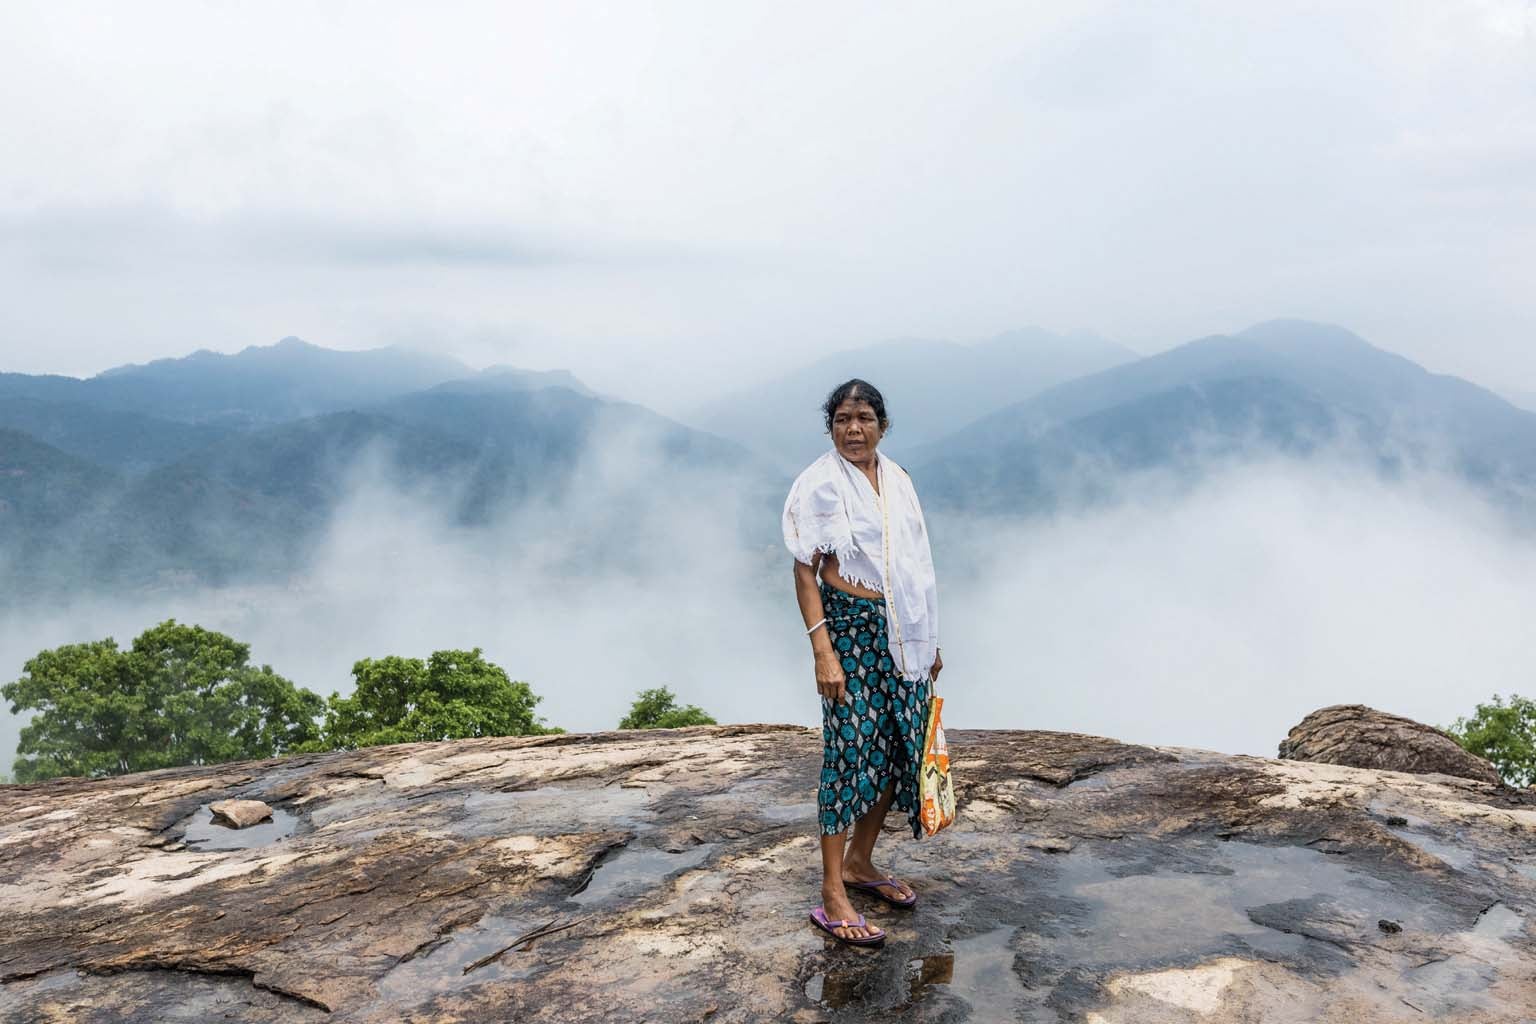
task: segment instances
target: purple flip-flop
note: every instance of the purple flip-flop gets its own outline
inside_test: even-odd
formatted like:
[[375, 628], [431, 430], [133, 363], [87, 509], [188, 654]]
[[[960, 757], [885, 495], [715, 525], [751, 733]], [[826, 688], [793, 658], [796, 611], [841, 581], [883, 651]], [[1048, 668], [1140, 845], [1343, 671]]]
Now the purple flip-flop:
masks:
[[844, 885], [846, 889], [855, 889], [866, 892], [872, 893], [888, 904], [896, 907], [907, 908], [914, 906], [917, 901], [917, 895], [915, 891], [907, 899], [898, 899], [886, 894], [883, 890], [887, 887], [899, 890], [901, 886], [894, 878], [889, 877], [882, 880], [863, 882], [846, 881]]
[[883, 930], [875, 929], [876, 934], [860, 938], [844, 937], [837, 934], [835, 929], [847, 927], [870, 928], [864, 915], [860, 914], [856, 919], [837, 921], [829, 920], [823, 907], [818, 907], [810, 911], [810, 918], [817, 927], [842, 943], [855, 946], [877, 946], [883, 944], [887, 936]]

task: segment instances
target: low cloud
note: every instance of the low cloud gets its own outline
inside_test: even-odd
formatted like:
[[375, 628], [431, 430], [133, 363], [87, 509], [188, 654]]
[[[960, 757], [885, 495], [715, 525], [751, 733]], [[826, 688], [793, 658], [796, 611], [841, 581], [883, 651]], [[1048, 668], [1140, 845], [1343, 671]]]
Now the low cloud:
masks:
[[[1270, 756], [1289, 727], [1319, 705], [1358, 701], [1432, 723], [1446, 723], [1495, 692], [1536, 691], [1536, 652], [1527, 639], [1536, 610], [1536, 544], [1466, 489], [1435, 476], [1391, 483], [1361, 477], [1340, 463], [1263, 461], [1226, 470], [1194, 488], [1146, 488], [1114, 504], [1045, 521], [981, 521], [936, 511], [948, 723], [954, 728], [1042, 728]], [[443, 497], [401, 493], [363, 462], [321, 553], [304, 574], [287, 583], [140, 597], [130, 602], [84, 598], [63, 609], [14, 612], [0, 622], [0, 677], [16, 678], [25, 660], [43, 648], [113, 635], [125, 646], [143, 629], [170, 616], [224, 631], [252, 645], [252, 658], [323, 694], [350, 689], [350, 665], [359, 658], [476, 646], [545, 698], [540, 713], [571, 731], [612, 728], [640, 689], [664, 685], [725, 721], [818, 721], [811, 660], [795, 604], [788, 556], [775, 541], [778, 508], [718, 471], [664, 471], [648, 438], [606, 436], [569, 491], [525, 506], [490, 527], [455, 527]], [[18, 724], [8, 716], [0, 725], [0, 750], [13, 750]]]
[[1437, 476], [1392, 483], [1360, 475], [1345, 463], [1272, 461], [1232, 468], [1192, 490], [1166, 489], [1095, 511], [1031, 525], [971, 526], [955, 546], [958, 557], [976, 567], [971, 579], [952, 581], [944, 593], [947, 674], [955, 725], [981, 726], [991, 723], [1098, 733], [1138, 742], [1192, 746], [1269, 756], [1290, 726], [1317, 706], [1358, 701], [1438, 725], [1447, 723], [1493, 693], [1534, 688], [1536, 660], [1526, 625], [1536, 610], [1536, 546], [1500, 513], [1460, 486]]

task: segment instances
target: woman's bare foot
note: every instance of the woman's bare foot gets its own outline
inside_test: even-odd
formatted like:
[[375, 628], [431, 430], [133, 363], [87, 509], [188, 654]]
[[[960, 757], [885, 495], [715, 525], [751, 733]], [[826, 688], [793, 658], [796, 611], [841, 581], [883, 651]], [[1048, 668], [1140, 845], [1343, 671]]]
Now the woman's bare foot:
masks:
[[[835, 889], [824, 884], [822, 889], [823, 907], [828, 919], [833, 921], [844, 920], [859, 920], [860, 914], [852, 905], [842, 884], [838, 883]], [[877, 933], [875, 929], [852, 926], [845, 926], [834, 929], [834, 933], [843, 938], [864, 938]]]

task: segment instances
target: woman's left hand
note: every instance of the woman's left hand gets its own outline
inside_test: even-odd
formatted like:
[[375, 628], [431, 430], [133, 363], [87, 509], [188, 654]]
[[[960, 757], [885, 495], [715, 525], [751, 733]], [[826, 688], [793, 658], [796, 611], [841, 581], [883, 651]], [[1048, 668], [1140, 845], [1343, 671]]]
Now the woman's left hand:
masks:
[[943, 667], [942, 653], [936, 650], [935, 659], [931, 671], [931, 680], [936, 682]]

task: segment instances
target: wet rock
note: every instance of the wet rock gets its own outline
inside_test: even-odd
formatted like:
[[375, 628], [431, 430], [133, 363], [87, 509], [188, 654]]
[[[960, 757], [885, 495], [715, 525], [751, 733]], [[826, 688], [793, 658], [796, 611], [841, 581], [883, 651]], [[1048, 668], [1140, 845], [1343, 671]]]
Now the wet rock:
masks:
[[[730, 727], [417, 744], [98, 780], [66, 780], [0, 789], [0, 1019], [81, 1021], [608, 1022], [1080, 1021], [1089, 1024], [1183, 1021], [1515, 1021], [1536, 1004], [1536, 796], [1473, 780], [1145, 747], [1060, 732], [951, 732], [961, 818], [938, 837], [915, 842], [890, 829], [879, 860], [921, 893], [910, 912], [857, 896], [855, 905], [891, 936], [883, 950], [850, 950], [814, 931], [805, 914], [820, 899], [813, 795], [820, 763], [820, 734], [791, 726]], [[165, 843], [222, 799], [261, 799], [295, 820], [289, 835], [257, 844]]]
[[1454, 739], [1439, 729], [1361, 705], [1334, 705], [1314, 711], [1293, 727], [1279, 746], [1279, 758], [1421, 774], [1438, 773], [1497, 784], [1501, 781], [1492, 764], [1462, 748]]
[[1069, 839], [1059, 836], [1043, 836], [1029, 839], [1025, 845], [1031, 849], [1052, 853], [1063, 853], [1070, 852], [1075, 844]]
[[230, 828], [241, 829], [270, 820], [273, 814], [272, 808], [262, 801], [245, 799], [231, 799], [212, 802], [208, 807], [213, 822]]

